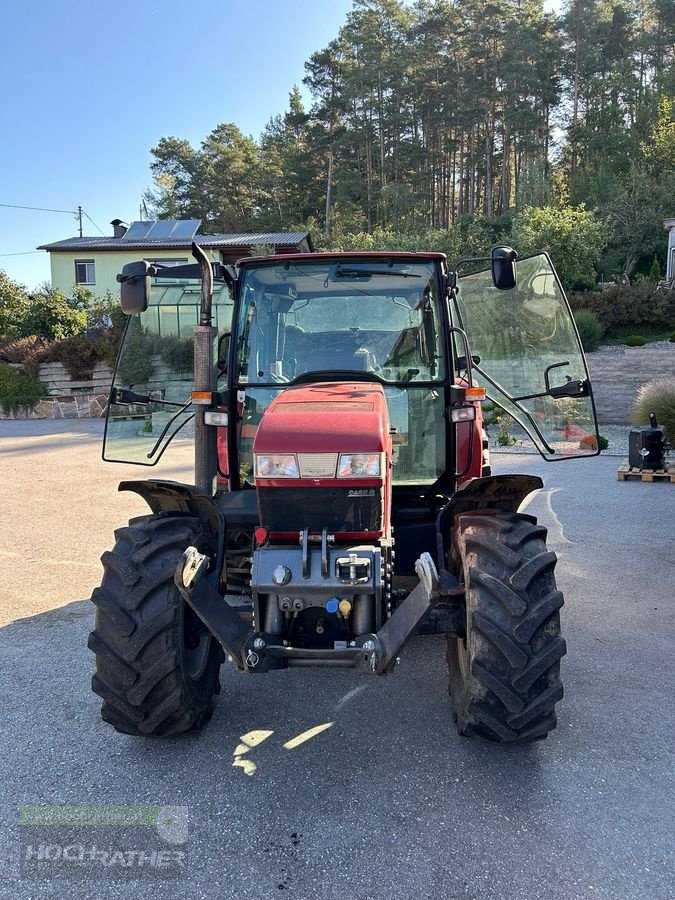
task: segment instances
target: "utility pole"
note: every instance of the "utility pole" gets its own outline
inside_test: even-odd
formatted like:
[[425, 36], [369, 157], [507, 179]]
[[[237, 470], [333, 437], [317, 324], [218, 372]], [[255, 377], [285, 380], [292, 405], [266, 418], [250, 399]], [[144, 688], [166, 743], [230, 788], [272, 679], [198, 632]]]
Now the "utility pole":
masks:
[[80, 204], [77, 209], [77, 216], [79, 223], [79, 237], [82, 238], [83, 236], [83, 231], [82, 220], [83, 210]]

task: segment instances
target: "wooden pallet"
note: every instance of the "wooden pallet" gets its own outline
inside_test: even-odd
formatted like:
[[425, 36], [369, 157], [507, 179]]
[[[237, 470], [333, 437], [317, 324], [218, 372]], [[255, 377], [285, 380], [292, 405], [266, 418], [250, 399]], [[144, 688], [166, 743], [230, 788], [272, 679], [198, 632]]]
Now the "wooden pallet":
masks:
[[622, 481], [633, 479], [638, 479], [645, 482], [662, 481], [668, 481], [675, 484], [675, 470], [671, 471], [664, 469], [652, 470], [654, 469], [640, 469], [628, 466], [627, 464], [622, 464], [617, 471], [617, 480]]

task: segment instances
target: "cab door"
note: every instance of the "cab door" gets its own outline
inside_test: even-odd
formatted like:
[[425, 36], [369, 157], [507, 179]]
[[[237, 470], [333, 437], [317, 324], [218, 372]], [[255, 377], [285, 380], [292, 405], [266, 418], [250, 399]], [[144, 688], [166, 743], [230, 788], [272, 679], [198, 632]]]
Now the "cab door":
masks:
[[543, 457], [550, 461], [599, 454], [598, 426], [587, 364], [571, 310], [549, 257], [543, 253], [517, 261], [517, 284], [512, 290], [499, 290], [493, 284], [490, 269], [460, 277], [457, 290], [452, 298], [453, 316], [467, 334], [472, 354], [481, 359], [473, 368], [474, 379], [486, 389], [488, 398], [501, 407], [524, 428]]

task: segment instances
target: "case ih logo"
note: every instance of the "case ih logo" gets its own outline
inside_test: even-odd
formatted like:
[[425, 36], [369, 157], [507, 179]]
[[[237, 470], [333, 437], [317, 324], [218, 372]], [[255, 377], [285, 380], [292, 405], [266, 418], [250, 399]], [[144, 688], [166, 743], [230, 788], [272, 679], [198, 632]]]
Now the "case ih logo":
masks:
[[376, 491], [373, 487], [369, 489], [352, 489], [348, 491], [348, 498], [363, 497], [368, 497], [375, 496]]

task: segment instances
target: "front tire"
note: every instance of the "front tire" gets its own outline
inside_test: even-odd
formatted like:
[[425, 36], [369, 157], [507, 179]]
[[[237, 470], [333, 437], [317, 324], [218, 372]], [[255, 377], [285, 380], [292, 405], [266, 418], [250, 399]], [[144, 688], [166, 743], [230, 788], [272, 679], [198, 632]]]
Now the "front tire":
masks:
[[555, 704], [563, 695], [560, 673], [560, 659], [566, 652], [565, 642], [560, 636], [559, 610], [563, 604], [563, 596], [556, 588], [554, 573], [557, 556], [546, 550], [546, 528], [536, 525], [536, 519], [522, 514], [496, 512], [492, 514], [459, 516], [455, 527], [453, 549], [466, 593], [466, 639], [448, 638], [448, 659], [451, 693], [459, 733], [463, 735], [478, 735], [493, 741], [526, 743], [546, 737], [556, 726]]
[[104, 574], [101, 587], [94, 589], [91, 600], [97, 606], [95, 629], [89, 636], [88, 647], [96, 655], [96, 672], [92, 680], [92, 690], [102, 698], [101, 717], [119, 732], [128, 734], [172, 736], [201, 727], [211, 717], [213, 696], [219, 689], [218, 673], [223, 656], [220, 646], [183, 599], [174, 582], [174, 573], [183, 552], [191, 544], [207, 553], [210, 539], [198, 517], [169, 513], [161, 513], [131, 520], [128, 527], [117, 529], [114, 549], [102, 555]]

